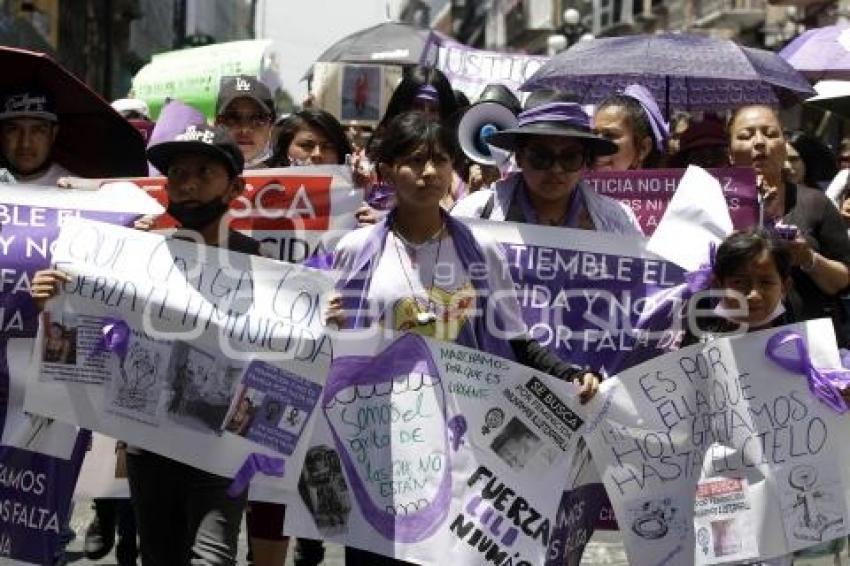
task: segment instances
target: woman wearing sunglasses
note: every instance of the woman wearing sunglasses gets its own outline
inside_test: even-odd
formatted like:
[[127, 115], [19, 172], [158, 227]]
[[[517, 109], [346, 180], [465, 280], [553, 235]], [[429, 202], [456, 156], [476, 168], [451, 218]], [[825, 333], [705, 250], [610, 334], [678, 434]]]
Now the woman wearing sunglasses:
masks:
[[475, 192], [459, 202], [452, 211], [453, 216], [473, 217], [524, 223], [597, 230], [623, 234], [641, 234], [636, 218], [628, 207], [611, 198], [600, 195], [581, 181], [583, 174], [596, 157], [616, 153], [617, 145], [593, 133], [591, 129], [589, 117], [578, 104], [570, 101], [562, 94], [554, 93], [549, 96], [538, 98], [532, 106], [520, 113], [518, 127], [499, 132], [488, 138], [488, 143], [500, 148], [513, 151], [521, 171], [511, 174], [488, 189]]

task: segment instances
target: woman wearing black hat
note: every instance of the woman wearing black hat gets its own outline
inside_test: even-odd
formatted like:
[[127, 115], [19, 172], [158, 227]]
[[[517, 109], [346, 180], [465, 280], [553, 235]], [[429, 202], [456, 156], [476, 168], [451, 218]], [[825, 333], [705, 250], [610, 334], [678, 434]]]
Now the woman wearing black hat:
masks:
[[591, 132], [589, 117], [578, 104], [570, 101], [563, 94], [553, 93], [536, 101], [533, 105], [520, 114], [518, 127], [493, 134], [488, 140], [491, 145], [515, 152], [517, 163], [522, 171], [511, 174], [488, 189], [476, 192], [457, 203], [451, 213], [456, 216], [484, 218], [534, 224], [590, 229], [623, 234], [641, 234], [636, 218], [629, 208], [615, 200], [598, 194], [580, 180], [584, 172], [597, 156], [615, 153], [617, 148], [615, 144]]

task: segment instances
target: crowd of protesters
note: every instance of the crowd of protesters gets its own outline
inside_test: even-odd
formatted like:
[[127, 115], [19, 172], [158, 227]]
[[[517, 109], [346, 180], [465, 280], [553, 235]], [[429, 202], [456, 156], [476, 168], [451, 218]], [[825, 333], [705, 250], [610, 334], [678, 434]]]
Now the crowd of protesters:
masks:
[[[175, 128], [152, 121], [145, 103], [134, 99], [118, 100], [114, 106], [148, 138], [147, 160], [167, 178], [168, 212], [183, 230], [196, 233], [205, 244], [256, 255], [261, 253], [259, 242], [222, 224], [227, 205], [245, 189], [241, 176], [247, 169], [336, 165], [349, 166], [365, 197], [355, 217], [363, 227], [344, 236], [335, 249], [333, 261], [340, 291], [360, 293], [378, 317], [367, 317], [336, 295], [327, 306], [327, 323], [350, 329], [376, 323], [400, 332], [429, 330], [429, 336], [497, 354], [565, 380], [578, 382], [583, 400], [593, 397], [603, 376], [594, 368], [584, 370], [550, 352], [528, 335], [499, 244], [475, 235], [459, 218], [476, 218], [606, 232], [629, 238], [643, 235], [630, 207], [597, 193], [581, 179], [589, 170], [621, 171], [667, 167], [750, 167], [755, 170], [760, 197], [759, 224], [729, 237], [719, 248], [714, 262], [714, 285], [745, 297], [745, 315], [723, 302], [703, 328], [684, 337], [685, 345], [742, 327], [752, 330], [823, 317], [832, 318], [840, 347], [850, 342], [843, 298], [850, 283], [850, 191], [842, 186], [832, 199], [824, 190], [847, 164], [845, 143], [836, 152], [810, 133], [787, 132], [774, 108], [756, 105], [738, 107], [728, 116], [709, 114], [680, 117], [671, 129], [648, 89], [635, 83], [598, 104], [592, 116], [569, 92], [535, 91], [519, 109], [517, 126], [492, 134], [487, 143], [512, 155], [513, 167], [503, 172], [473, 163], [458, 150], [457, 126], [466, 104], [440, 70], [421, 67], [406, 70], [373, 134], [344, 124], [322, 108], [308, 108], [280, 117], [270, 90], [253, 76], [222, 78], [212, 125], [196, 121]], [[94, 560], [108, 553], [118, 532], [117, 558], [120, 565], [135, 564], [139, 554], [144, 565], [187, 564], [230, 565], [239, 560], [238, 535], [246, 511], [250, 559], [258, 566], [283, 565], [289, 546], [294, 549], [296, 565], [320, 564], [325, 554], [322, 542], [302, 539], [292, 546], [283, 534], [285, 506], [227, 496], [229, 480], [129, 445], [126, 456], [131, 501], [96, 500], [96, 518], [87, 531], [86, 552]], [[3, 166], [18, 184], [52, 185], [74, 174], [53, 159], [51, 149], [63, 125], [53, 103], [56, 94], [22, 85], [0, 99], [0, 154]], [[448, 292], [481, 287], [502, 297], [495, 313], [511, 337], [495, 337], [479, 317], [486, 310], [469, 304], [467, 327], [435, 326], [433, 295], [438, 268], [450, 264], [451, 279], [438, 282]], [[32, 280], [32, 296], [40, 307], [57, 293], [67, 274], [45, 269]], [[400, 562], [349, 547], [345, 562], [351, 566]], [[468, 267], [475, 262], [490, 266], [486, 280], [469, 278]], [[797, 230], [791, 239], [777, 237], [776, 225], [794, 225]], [[404, 311], [393, 308], [405, 300], [411, 307]], [[13, 104], [23, 98], [40, 104]]]

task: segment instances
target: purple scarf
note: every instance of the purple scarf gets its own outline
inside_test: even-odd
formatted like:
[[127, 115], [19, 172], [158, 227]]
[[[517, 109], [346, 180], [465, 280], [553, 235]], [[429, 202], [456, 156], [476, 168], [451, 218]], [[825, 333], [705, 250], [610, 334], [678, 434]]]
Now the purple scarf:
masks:
[[[369, 327], [374, 322], [368, 318], [368, 293], [371, 286], [371, 279], [383, 252], [387, 236], [396, 214], [394, 209], [387, 217], [370, 229], [371, 233], [363, 246], [359, 251], [350, 270], [337, 284], [337, 289], [342, 292], [344, 313], [349, 313], [344, 328], [352, 329]], [[486, 277], [469, 277], [476, 292], [476, 314], [462, 327], [457, 339], [458, 344], [473, 348], [511, 360], [515, 360], [512, 349], [507, 340], [494, 336], [489, 330], [486, 319], [488, 300], [490, 294]], [[485, 264], [485, 257], [470, 229], [460, 221], [443, 212], [443, 217], [461, 263], [468, 274], [469, 266]], [[503, 327], [501, 316], [496, 310], [491, 318], [498, 327]]]

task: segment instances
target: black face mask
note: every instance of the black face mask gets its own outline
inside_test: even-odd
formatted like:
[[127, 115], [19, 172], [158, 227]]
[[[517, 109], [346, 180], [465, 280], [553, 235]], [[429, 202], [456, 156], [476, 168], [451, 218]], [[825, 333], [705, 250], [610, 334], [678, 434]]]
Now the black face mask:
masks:
[[193, 230], [200, 230], [208, 226], [219, 219], [227, 212], [229, 205], [225, 203], [219, 198], [215, 198], [208, 202], [193, 206], [188, 206], [183, 203], [170, 202], [167, 208], [167, 213], [176, 219], [183, 228]]

